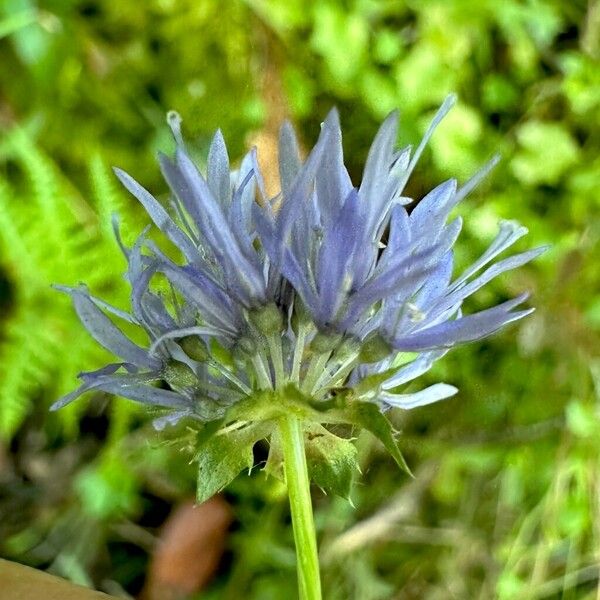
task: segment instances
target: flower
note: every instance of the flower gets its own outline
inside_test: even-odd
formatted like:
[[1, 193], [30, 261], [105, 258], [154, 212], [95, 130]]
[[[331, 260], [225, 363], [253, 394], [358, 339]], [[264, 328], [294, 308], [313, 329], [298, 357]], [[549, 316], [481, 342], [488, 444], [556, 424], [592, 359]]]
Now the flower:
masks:
[[[293, 388], [323, 413], [341, 389], [350, 392], [352, 401], [371, 401], [381, 408], [410, 408], [448, 398], [458, 390], [442, 382], [415, 393], [403, 393], [401, 387], [424, 373], [453, 346], [485, 337], [534, 310], [517, 308], [526, 300], [526, 294], [483, 311], [463, 316], [461, 308], [464, 300], [499, 274], [537, 258], [543, 247], [496, 260], [528, 230], [512, 221], [502, 221], [497, 237], [478, 260], [453, 279], [453, 246], [463, 225], [459, 217], [449, 220], [451, 211], [495, 165], [495, 158], [460, 188], [454, 179], [442, 183], [417, 203], [403, 195], [406, 184], [436, 126], [455, 102], [452, 96], [443, 103], [418, 147], [395, 150], [399, 118], [394, 112], [384, 121], [371, 146], [360, 186], [354, 188], [343, 162], [342, 137], [337, 110], [332, 110], [323, 123], [318, 142], [303, 162], [292, 127], [286, 122], [281, 129], [279, 167], [282, 192], [274, 198], [267, 197], [254, 150], [245, 155], [238, 170], [232, 172], [223, 136], [217, 131], [209, 151], [206, 178], [198, 170], [186, 152], [177, 114], [168, 114], [177, 147], [174, 158], [159, 156], [162, 173], [172, 192], [171, 214], [152, 195], [122, 170], [114, 169], [121, 182], [143, 205], [157, 228], [169, 239], [180, 256], [177, 260], [159, 249], [143, 232], [132, 249], [125, 248], [131, 292], [131, 314], [115, 308], [92, 296], [85, 288], [59, 288], [71, 295], [79, 317], [94, 339], [122, 360], [92, 373], [81, 373], [82, 386], [53, 405], [57, 409], [89, 390], [105, 391], [167, 410], [156, 426], [190, 417], [203, 422], [227, 418], [233, 406], [258, 395]], [[144, 348], [129, 340], [107, 314], [144, 330], [149, 341]], [[157, 280], [166, 281], [167, 287], [157, 292]]]

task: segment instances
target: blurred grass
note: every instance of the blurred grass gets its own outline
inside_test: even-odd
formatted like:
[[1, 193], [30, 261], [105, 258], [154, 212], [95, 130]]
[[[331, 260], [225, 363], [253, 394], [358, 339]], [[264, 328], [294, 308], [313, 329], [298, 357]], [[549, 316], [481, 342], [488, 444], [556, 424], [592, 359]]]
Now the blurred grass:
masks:
[[[475, 309], [529, 288], [538, 311], [522, 325], [484, 342], [452, 352], [428, 377], [458, 385], [461, 394], [442, 404], [395, 416], [416, 481], [408, 481], [377, 446], [359, 439], [364, 474], [354, 486], [353, 507], [341, 499], [315, 495], [324, 558], [327, 598], [370, 600], [389, 598], [598, 598], [600, 553], [600, 358], [600, 268], [598, 264], [600, 188], [600, 2], [427, 0], [423, 2], [270, 0], [109, 2], [105, 0], [4, 0], [0, 7], [0, 70], [0, 308], [2, 446], [0, 452], [0, 554], [110, 591], [136, 593], [141, 585], [149, 548], [137, 525], [153, 531], [171, 503], [193, 492], [193, 472], [182, 455], [159, 443], [133, 407], [120, 401], [82, 403], [68, 416], [47, 415], [47, 406], [79, 369], [94, 368], [95, 355], [81, 336], [69, 305], [48, 284], [89, 281], [95, 291], [119, 300], [123, 265], [110, 236], [109, 213], [117, 205], [130, 229], [141, 230], [146, 222], [128, 198], [112, 190], [105, 164], [119, 164], [157, 192], [164, 191], [154, 159], [156, 150], [170, 148], [164, 116], [168, 109], [178, 109], [199, 160], [206, 155], [208, 136], [220, 126], [235, 157], [254, 139], [267, 147], [277, 121], [291, 115], [307, 145], [315, 139], [320, 120], [334, 103], [341, 111], [348, 165], [356, 183], [377, 124], [391, 108], [401, 108], [401, 142], [416, 142], [432, 112], [450, 90], [459, 93], [460, 103], [438, 130], [408, 189], [416, 197], [450, 175], [464, 179], [496, 150], [504, 161], [461, 208], [467, 219], [458, 257], [462, 265], [478, 254], [493, 236], [499, 218], [516, 218], [531, 229], [523, 247], [551, 242], [549, 254], [477, 295]], [[278, 598], [294, 595], [293, 558], [285, 498], [279, 484], [256, 476], [237, 480], [229, 493], [239, 524], [231, 538], [231, 559], [204, 598]]]

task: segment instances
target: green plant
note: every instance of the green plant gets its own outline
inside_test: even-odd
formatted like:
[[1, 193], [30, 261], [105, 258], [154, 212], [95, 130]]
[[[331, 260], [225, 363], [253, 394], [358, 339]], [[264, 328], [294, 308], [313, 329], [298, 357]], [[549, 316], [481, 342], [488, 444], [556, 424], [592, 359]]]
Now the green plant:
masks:
[[[2, 246], [1, 263], [5, 279], [10, 290], [10, 303], [5, 305], [0, 334], [0, 435], [6, 440], [11, 438], [30, 412], [33, 400], [45, 402], [49, 395], [66, 393], [72, 379], [86, 363], [96, 364], [103, 359], [103, 352], [87, 337], [81, 334], [77, 320], [69, 313], [61, 294], [50, 288], [53, 283], [64, 278], [66, 271], [73, 280], [85, 280], [93, 287], [104, 291], [110, 299], [123, 299], [127, 291], [123, 283], [114, 273], [112, 266], [123, 260], [110, 228], [110, 213], [118, 210], [127, 220], [134, 214], [114, 188], [112, 178], [98, 154], [89, 161], [90, 186], [96, 207], [87, 203], [79, 192], [23, 130], [15, 127], [4, 141], [10, 167], [0, 179], [0, 242]], [[72, 435], [77, 429], [77, 409], [69, 409], [59, 419]]]

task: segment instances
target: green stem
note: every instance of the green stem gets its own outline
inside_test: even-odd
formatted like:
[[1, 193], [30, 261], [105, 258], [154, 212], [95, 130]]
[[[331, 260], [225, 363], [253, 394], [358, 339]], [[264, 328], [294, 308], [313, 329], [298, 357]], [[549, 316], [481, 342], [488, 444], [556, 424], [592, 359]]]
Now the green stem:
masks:
[[309, 332], [309, 327], [301, 321], [298, 327], [298, 332], [294, 351], [292, 369], [290, 381], [297, 384], [299, 383], [300, 373], [306, 337]]
[[285, 474], [290, 502], [292, 521], [297, 554], [299, 591], [301, 600], [321, 600], [321, 589], [317, 547], [310, 491], [310, 484], [305, 453], [303, 432], [301, 422], [292, 414], [279, 420], [279, 430], [282, 443]]
[[327, 352], [322, 354], [315, 354], [311, 359], [306, 375], [302, 384], [302, 391], [311, 396], [317, 380], [321, 376], [331, 354], [331, 352]]
[[261, 389], [272, 389], [273, 387], [270, 376], [260, 354], [255, 354], [251, 359], [253, 365], [255, 369], [257, 376], [259, 385]]
[[275, 380], [275, 387], [277, 388], [283, 385], [285, 380], [285, 372], [282, 348], [281, 334], [277, 333], [272, 335], [268, 336], [267, 340], [271, 356], [271, 358], [274, 370]]

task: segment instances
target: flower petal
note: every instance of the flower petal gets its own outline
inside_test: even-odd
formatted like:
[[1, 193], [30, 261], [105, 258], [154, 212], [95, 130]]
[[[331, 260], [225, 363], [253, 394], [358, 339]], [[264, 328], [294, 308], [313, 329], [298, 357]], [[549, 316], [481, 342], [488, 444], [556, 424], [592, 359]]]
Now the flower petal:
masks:
[[207, 184], [189, 157], [179, 148], [176, 155], [178, 168], [201, 211], [201, 219], [197, 224], [205, 239], [209, 242], [211, 249], [230, 278], [235, 279], [239, 284], [244, 293], [244, 297], [239, 299], [249, 305], [256, 301], [265, 301], [265, 283], [260, 269], [254, 261], [250, 261], [242, 251], [219, 204], [214, 198]]
[[336, 109], [332, 109], [325, 120], [322, 127], [328, 131], [327, 146], [318, 169], [315, 183], [318, 200], [318, 205], [322, 219], [323, 226], [327, 227], [331, 225], [340, 208], [347, 200], [348, 195], [353, 188], [350, 178], [343, 162], [342, 135], [339, 120], [339, 115]]
[[384, 390], [388, 390], [407, 383], [429, 371], [433, 365], [435, 361], [442, 357], [448, 350], [436, 350], [420, 354], [411, 362], [401, 368], [390, 378], [381, 385]]
[[396, 350], [407, 351], [418, 351], [451, 347], [459, 343], [477, 340], [493, 333], [505, 325], [521, 318], [531, 313], [535, 309], [530, 309], [513, 312], [511, 310], [526, 300], [528, 294], [525, 294], [489, 309], [424, 329], [408, 335], [399, 335], [390, 342]]
[[114, 373], [124, 365], [122, 363], [110, 364], [96, 371], [79, 375], [84, 378], [84, 383], [78, 388], [53, 403], [50, 407], [49, 411], [55, 411], [69, 404], [88, 390], [94, 389], [102, 376], [109, 375]]
[[436, 315], [459, 303], [499, 275], [507, 271], [520, 267], [534, 259], [543, 253], [548, 247], [541, 247], [511, 256], [491, 266], [478, 277], [469, 283], [457, 288], [451, 293], [444, 297], [435, 307], [433, 314]]
[[279, 172], [282, 192], [284, 199], [290, 193], [293, 183], [297, 176], [301, 168], [301, 161], [299, 147], [293, 127], [289, 121], [285, 121], [280, 129], [279, 136]]
[[75, 309], [82, 323], [95, 340], [106, 349], [133, 364], [149, 368], [156, 368], [159, 364], [156, 359], [151, 358], [145, 350], [128, 339], [96, 305], [85, 290], [81, 288], [69, 288], [61, 286], [56, 287], [72, 296]]
[[231, 183], [229, 163], [229, 158], [226, 146], [221, 130], [218, 129], [214, 136], [210, 146], [207, 163], [207, 183], [214, 196], [219, 202], [223, 211], [227, 211], [231, 200]]
[[425, 238], [429, 237], [433, 234], [442, 226], [455, 203], [457, 184], [455, 179], [451, 179], [436, 187], [430, 192], [419, 202], [410, 215], [411, 227], [416, 244], [418, 238]]
[[455, 395], [458, 391], [457, 387], [443, 383], [438, 383], [418, 392], [410, 394], [396, 394], [382, 393], [377, 399], [383, 402], [387, 405], [408, 410], [414, 408], [423, 406], [437, 402]]
[[193, 409], [193, 401], [175, 392], [151, 386], [134, 383], [130, 384], [124, 376], [115, 375], [104, 377], [94, 389], [126, 398], [139, 402], [148, 406], [154, 406], [175, 409]]
[[522, 237], [528, 233], [527, 229], [514, 220], [504, 220], [500, 222], [500, 230], [496, 237], [484, 253], [452, 283], [451, 288], [453, 290], [459, 287], [474, 274]]
[[196, 248], [190, 239], [176, 224], [160, 204], [149, 192], [130, 176], [119, 168], [114, 168], [115, 173], [127, 190], [141, 202], [153, 221], [160, 230], [181, 250], [188, 260], [194, 260], [199, 256]]

